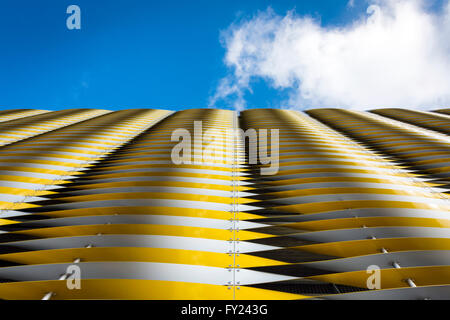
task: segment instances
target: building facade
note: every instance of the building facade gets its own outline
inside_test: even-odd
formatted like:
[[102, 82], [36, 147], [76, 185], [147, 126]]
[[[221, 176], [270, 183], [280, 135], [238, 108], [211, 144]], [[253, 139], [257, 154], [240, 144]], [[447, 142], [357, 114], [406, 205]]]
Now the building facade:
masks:
[[240, 112], [216, 109], [190, 109], [179, 111], [136, 109], [114, 111], [87, 109], [53, 111], [20, 109], [0, 112], [0, 299], [183, 299], [244, 300], [275, 299], [450, 299], [450, 196], [450, 110], [430, 112], [401, 109], [379, 109], [368, 112], [336, 109], [315, 109], [304, 112], [278, 109], [253, 109]]

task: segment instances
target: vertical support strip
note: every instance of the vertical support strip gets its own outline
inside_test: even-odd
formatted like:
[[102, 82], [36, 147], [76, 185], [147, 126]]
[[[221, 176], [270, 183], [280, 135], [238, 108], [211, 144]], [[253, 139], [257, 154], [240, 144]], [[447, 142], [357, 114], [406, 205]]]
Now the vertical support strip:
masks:
[[239, 144], [238, 141], [239, 137], [238, 132], [238, 123], [237, 114], [235, 111], [232, 116], [233, 116], [233, 124], [232, 145], [233, 149], [232, 156], [232, 247], [233, 253], [232, 280], [233, 300], [236, 300], [236, 270], [237, 266], [236, 259], [238, 251], [237, 244], [238, 246], [237, 238], [238, 218], [237, 214], [239, 209], [238, 206], [238, 184], [237, 186], [238, 178], [238, 148]]

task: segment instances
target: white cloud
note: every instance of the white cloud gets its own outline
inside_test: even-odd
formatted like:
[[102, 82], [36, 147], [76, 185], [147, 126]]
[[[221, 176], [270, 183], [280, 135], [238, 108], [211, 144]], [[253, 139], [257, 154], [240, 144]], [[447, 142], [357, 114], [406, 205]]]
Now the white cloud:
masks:
[[290, 12], [284, 17], [277, 15], [270, 9], [259, 13], [251, 19], [233, 25], [221, 35], [226, 50], [225, 63], [229, 69], [229, 74], [221, 80], [215, 94], [210, 100], [212, 106], [221, 102], [232, 102], [237, 109], [245, 108], [245, 94], [251, 90], [252, 79], [263, 78], [274, 88], [288, 91], [289, 99], [282, 105], [302, 109], [314, 107], [343, 107], [359, 109], [382, 107], [414, 107], [421, 108], [447, 106], [450, 102], [450, 7], [449, 3], [438, 13], [426, 10], [421, 0], [371, 0], [367, 10], [367, 14], [345, 27], [322, 27], [319, 21]]
[[354, 5], [354, 0], [349, 0], [347, 4], [347, 7], [351, 7], [350, 8], [354, 7], [355, 3]]

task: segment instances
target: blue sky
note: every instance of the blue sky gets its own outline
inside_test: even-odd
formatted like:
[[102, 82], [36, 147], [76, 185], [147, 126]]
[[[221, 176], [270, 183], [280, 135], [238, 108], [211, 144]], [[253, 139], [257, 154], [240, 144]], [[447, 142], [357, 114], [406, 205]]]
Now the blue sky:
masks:
[[[347, 7], [348, 0], [278, 0], [274, 1], [258, 0], [153, 1], [123, 0], [23, 1], [19, 0], [11, 1], [1, 0], [0, 21], [0, 108], [31, 108], [54, 109], [85, 107], [114, 109], [144, 107], [179, 109], [206, 106], [220, 79], [228, 73], [223, 61], [225, 49], [220, 42], [220, 32], [241, 19], [250, 17], [260, 10], [266, 10], [270, 5], [277, 14], [284, 16], [288, 10], [295, 9], [298, 14], [320, 18], [323, 26], [347, 24], [365, 12], [367, 6], [363, 0], [355, 0], [355, 8]], [[246, 93], [247, 104], [256, 107], [270, 107], [283, 99], [283, 92], [269, 87], [265, 81], [257, 80], [253, 85], [253, 93]], [[74, 3], [81, 8], [82, 30], [67, 30], [66, 25], [66, 7]], [[221, 107], [229, 107], [223, 102]]]
[[[346, 7], [347, 1], [332, 0], [328, 1], [272, 1], [256, 0], [241, 1], [225, 0], [186, 1], [86, 0], [63, 1], [59, 0], [33, 1], [10, 1], [2, 0], [0, 14], [0, 108], [33, 108], [56, 109], [75, 107], [88, 107], [116, 109], [131, 107], [179, 108], [205, 107], [219, 80], [227, 72], [222, 60], [225, 50], [219, 42], [220, 31], [226, 29], [232, 22], [251, 15], [270, 6], [279, 14], [295, 8], [297, 12], [322, 17], [323, 23], [341, 23], [350, 16]], [[260, 81], [256, 86], [253, 94], [248, 96], [250, 105], [265, 106], [278, 99], [279, 94]], [[82, 30], [67, 30], [66, 25], [66, 7], [71, 4], [76, 4], [81, 7]]]

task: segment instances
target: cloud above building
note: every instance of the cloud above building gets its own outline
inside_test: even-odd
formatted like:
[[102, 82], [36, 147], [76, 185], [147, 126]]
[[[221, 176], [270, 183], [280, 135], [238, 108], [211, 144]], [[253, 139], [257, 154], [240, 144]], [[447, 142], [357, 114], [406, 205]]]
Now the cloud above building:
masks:
[[446, 106], [450, 103], [450, 7], [448, 0], [439, 12], [429, 10], [423, 0], [373, 0], [368, 2], [367, 12], [344, 27], [324, 27], [319, 20], [306, 16], [301, 16], [292, 11], [283, 16], [277, 15], [270, 8], [250, 18], [233, 24], [222, 33], [222, 41], [226, 51], [224, 60], [229, 72], [220, 82], [210, 100], [211, 106], [228, 101], [237, 109], [244, 109], [246, 105], [245, 96], [249, 93], [255, 80], [264, 79], [270, 87], [287, 92], [289, 99], [280, 102], [280, 106], [304, 109], [315, 107], [341, 107], [357, 109], [388, 107], [411, 107], [425, 109]]

